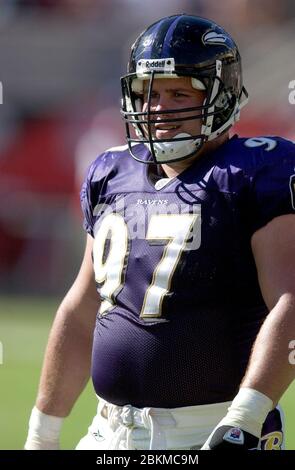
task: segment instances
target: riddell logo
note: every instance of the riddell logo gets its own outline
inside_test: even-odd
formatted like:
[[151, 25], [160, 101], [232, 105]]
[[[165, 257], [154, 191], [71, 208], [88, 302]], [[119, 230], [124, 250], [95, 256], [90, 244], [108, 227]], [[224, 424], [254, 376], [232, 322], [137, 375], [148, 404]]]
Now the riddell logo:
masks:
[[137, 66], [137, 73], [142, 74], [147, 73], [153, 70], [157, 71], [161, 71], [165, 72], [170, 73], [174, 70], [175, 66], [175, 63], [174, 58], [166, 58], [164, 59], [159, 59], [155, 60], [147, 59], [142, 59], [138, 61]]
[[146, 68], [164, 68], [165, 66], [165, 60], [158, 61], [158, 60], [156, 61], [146, 61], [145, 64]]

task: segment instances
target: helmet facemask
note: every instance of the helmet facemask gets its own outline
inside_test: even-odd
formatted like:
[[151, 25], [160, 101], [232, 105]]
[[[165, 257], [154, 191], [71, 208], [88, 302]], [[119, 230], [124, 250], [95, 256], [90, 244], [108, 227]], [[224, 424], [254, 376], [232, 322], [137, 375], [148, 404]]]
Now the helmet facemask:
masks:
[[[189, 158], [197, 153], [207, 141], [212, 140], [226, 131], [233, 123], [239, 111], [241, 103], [225, 88], [221, 78], [222, 65], [221, 61], [216, 61], [216, 72], [212, 77], [203, 70], [201, 76], [196, 73], [182, 71], [166, 70], [153, 69], [144, 73], [139, 72], [127, 75], [121, 78], [123, 100], [121, 112], [125, 121], [127, 141], [131, 155], [137, 160], [147, 163], [170, 163]], [[154, 80], [164, 78], [175, 79], [188, 75], [191, 79], [193, 88], [199, 90], [206, 91], [206, 96], [202, 105], [188, 108], [168, 109], [162, 112], [152, 110], [151, 102]], [[154, 134], [154, 124], [175, 124], [185, 121], [194, 121], [201, 121], [201, 132], [193, 135], [182, 132], [174, 137], [165, 139], [157, 139]], [[151, 154], [151, 160], [142, 160], [133, 152], [135, 143], [143, 143], [149, 150]], [[143, 112], [143, 86], [144, 80], [148, 80], [147, 109]], [[134, 128], [136, 137], [131, 137], [130, 124]], [[165, 59], [171, 63], [174, 59]], [[163, 114], [170, 117], [162, 118]], [[175, 113], [179, 117], [172, 117]]]

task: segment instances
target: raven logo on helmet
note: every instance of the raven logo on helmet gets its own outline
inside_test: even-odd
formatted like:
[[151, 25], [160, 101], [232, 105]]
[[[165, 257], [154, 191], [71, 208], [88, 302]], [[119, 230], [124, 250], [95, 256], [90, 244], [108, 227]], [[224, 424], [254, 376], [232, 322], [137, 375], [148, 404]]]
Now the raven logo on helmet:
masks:
[[204, 44], [226, 44], [228, 38], [227, 36], [223, 34], [217, 33], [214, 31], [209, 31], [203, 35], [202, 40]]

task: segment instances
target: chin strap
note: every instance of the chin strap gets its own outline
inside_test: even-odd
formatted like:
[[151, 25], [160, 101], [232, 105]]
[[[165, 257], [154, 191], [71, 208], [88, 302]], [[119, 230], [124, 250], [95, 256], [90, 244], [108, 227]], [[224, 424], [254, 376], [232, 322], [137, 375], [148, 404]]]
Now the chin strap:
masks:
[[[153, 144], [156, 162], [157, 163], [169, 163], [182, 158], [186, 156], [191, 155], [196, 152], [197, 152], [200, 147], [202, 142], [201, 139], [190, 139], [191, 135], [187, 133], [180, 133], [175, 136], [175, 139], [182, 138], [186, 138], [187, 140], [176, 141], [166, 142], [156, 142]], [[151, 146], [147, 142], [146, 146], [151, 152]]]

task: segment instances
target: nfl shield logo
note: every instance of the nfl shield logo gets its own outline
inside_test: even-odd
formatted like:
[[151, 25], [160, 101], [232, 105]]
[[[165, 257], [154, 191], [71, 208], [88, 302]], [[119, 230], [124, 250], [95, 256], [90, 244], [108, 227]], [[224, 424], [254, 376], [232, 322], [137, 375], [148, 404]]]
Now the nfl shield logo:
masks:
[[244, 435], [242, 430], [238, 428], [230, 428], [225, 434], [223, 438], [223, 440], [227, 441], [228, 442], [237, 444], [242, 445], [244, 444]]

